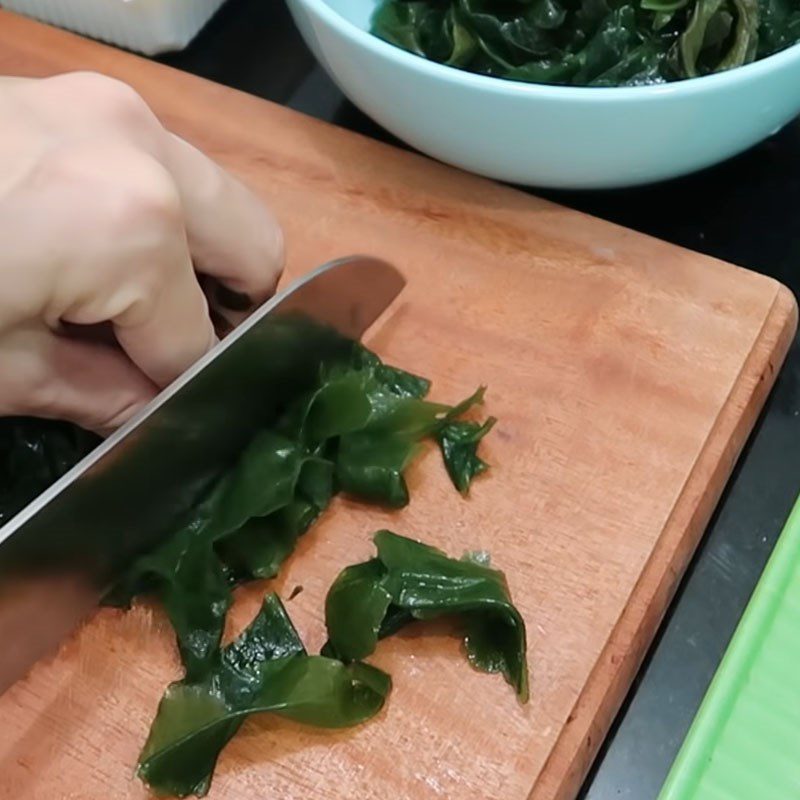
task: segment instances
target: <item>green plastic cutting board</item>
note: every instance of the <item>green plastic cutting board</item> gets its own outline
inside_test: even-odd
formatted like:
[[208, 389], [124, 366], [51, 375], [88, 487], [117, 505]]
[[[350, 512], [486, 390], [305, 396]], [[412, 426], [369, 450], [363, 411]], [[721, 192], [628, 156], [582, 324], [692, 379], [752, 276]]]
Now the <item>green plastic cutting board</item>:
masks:
[[800, 800], [800, 498], [793, 510], [703, 702], [658, 800]]

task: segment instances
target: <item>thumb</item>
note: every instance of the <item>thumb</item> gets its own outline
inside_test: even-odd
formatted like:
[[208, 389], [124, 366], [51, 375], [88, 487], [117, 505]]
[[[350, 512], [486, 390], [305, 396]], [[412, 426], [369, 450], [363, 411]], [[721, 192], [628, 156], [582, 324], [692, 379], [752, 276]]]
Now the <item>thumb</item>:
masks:
[[16, 400], [14, 408], [4, 409], [5, 413], [27, 415], [66, 420], [102, 435], [107, 435], [126, 421], [151, 400], [158, 392], [157, 387], [133, 364], [122, 350], [99, 342], [75, 339], [48, 333], [45, 340], [38, 342], [36, 347], [16, 353], [15, 360], [24, 359], [24, 366], [13, 371], [20, 379], [12, 395]]

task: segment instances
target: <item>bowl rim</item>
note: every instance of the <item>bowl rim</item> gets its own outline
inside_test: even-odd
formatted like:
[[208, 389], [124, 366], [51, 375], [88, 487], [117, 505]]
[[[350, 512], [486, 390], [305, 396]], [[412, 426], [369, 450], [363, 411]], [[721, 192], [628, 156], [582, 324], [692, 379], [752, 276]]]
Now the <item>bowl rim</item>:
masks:
[[427, 74], [434, 78], [457, 83], [495, 94], [546, 98], [550, 100], [576, 100], [598, 102], [658, 99], [678, 95], [684, 97], [711, 92], [737, 84], [748, 83], [792, 65], [800, 66], [800, 42], [757, 61], [722, 72], [661, 84], [613, 87], [571, 86], [529, 83], [478, 74], [435, 62], [391, 44], [353, 23], [324, 0], [290, 0], [306, 7], [344, 35], [374, 53], [415, 71]]

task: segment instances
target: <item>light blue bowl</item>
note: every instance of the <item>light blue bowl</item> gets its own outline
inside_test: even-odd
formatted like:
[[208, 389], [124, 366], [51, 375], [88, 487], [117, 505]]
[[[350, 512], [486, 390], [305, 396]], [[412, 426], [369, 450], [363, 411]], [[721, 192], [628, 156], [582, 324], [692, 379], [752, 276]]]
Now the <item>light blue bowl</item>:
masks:
[[775, 132], [800, 113], [800, 44], [753, 64], [715, 75], [658, 86], [614, 88], [580, 88], [524, 84], [481, 76], [430, 62], [386, 43], [367, 32], [376, 0], [288, 0], [289, 7], [309, 47], [348, 98], [378, 123], [420, 151], [456, 166], [503, 181], [554, 188], [613, 188], [648, 183], [689, 173], [733, 156]]

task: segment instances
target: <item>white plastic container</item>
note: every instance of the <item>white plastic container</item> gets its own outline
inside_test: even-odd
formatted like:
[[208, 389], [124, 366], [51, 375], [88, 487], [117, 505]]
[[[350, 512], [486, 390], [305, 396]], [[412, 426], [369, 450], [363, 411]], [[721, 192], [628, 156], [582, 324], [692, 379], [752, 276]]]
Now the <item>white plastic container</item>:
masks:
[[183, 49], [196, 35], [226, 0], [0, 0], [0, 4], [10, 10], [98, 39], [149, 55]]

